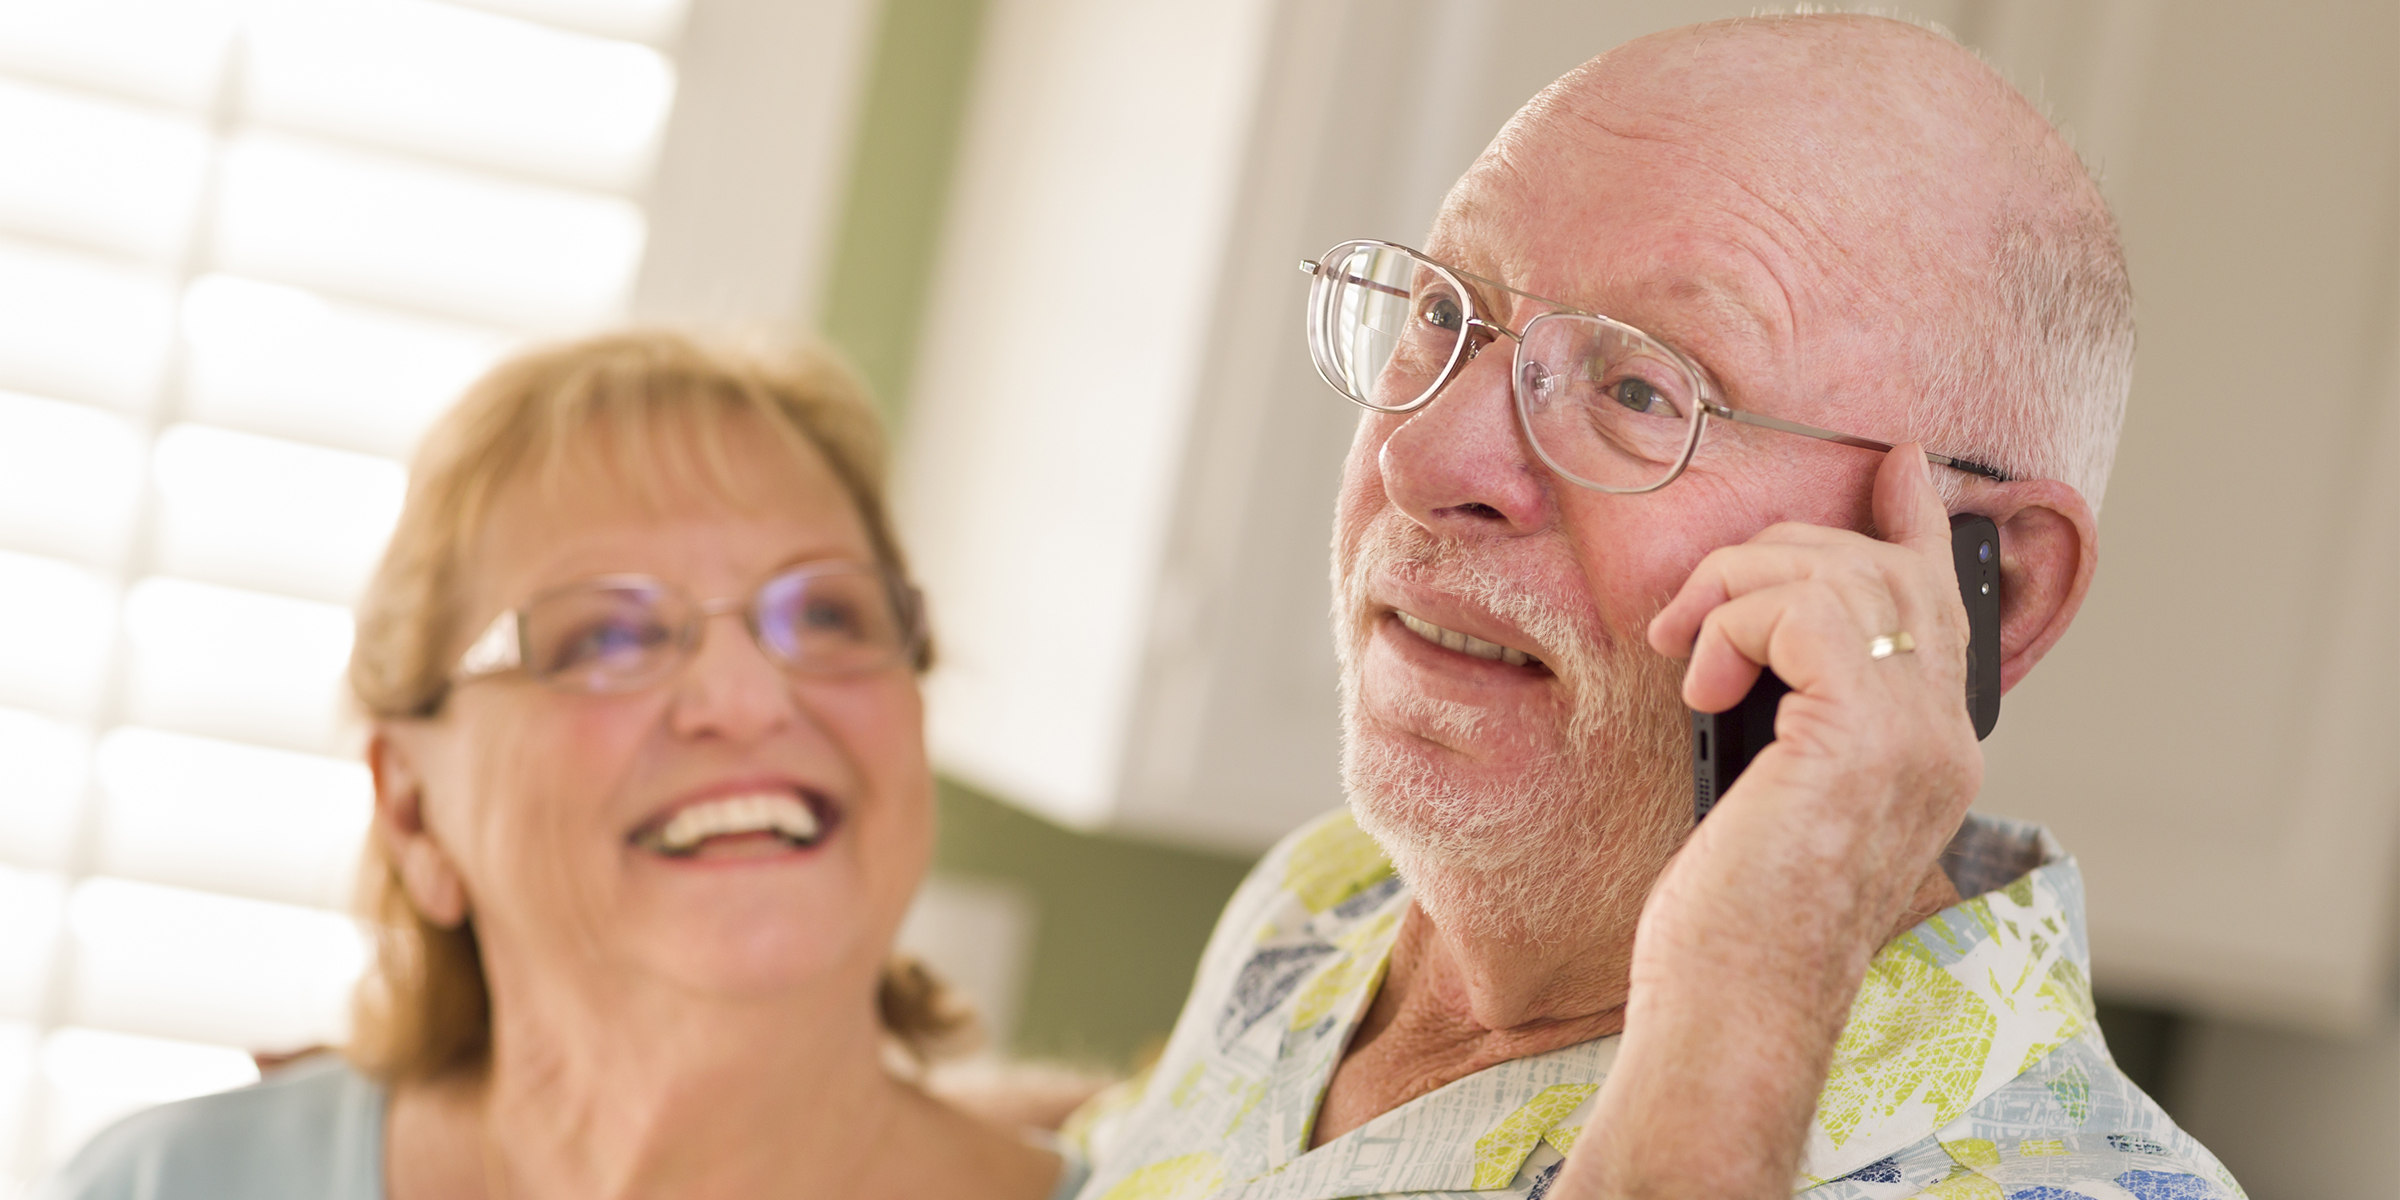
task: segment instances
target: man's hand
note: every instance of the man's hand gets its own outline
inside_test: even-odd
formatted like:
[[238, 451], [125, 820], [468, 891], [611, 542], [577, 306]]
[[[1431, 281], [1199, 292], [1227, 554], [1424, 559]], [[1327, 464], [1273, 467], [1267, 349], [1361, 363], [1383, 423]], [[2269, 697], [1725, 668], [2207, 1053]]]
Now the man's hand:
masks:
[[[1637, 928], [1623, 1046], [1560, 1196], [1768, 1197], [1788, 1195], [1832, 1050], [1871, 956], [1894, 935], [1954, 898], [1936, 863], [1980, 787], [1982, 759], [1963, 700], [1968, 628], [1954, 573], [1946, 514], [1919, 447], [1908, 444], [1888, 454], [1876, 478], [1871, 512], [1886, 541], [1840, 530], [1787, 523], [1709, 555], [1649, 627], [1654, 648], [1690, 659], [1683, 694], [1692, 708], [1718, 712], [1740, 701], [1764, 663], [1793, 687], [1778, 711], [1775, 741], [1759, 754], [1661, 876]], [[1907, 632], [1916, 651], [1872, 658], [1874, 638]]]

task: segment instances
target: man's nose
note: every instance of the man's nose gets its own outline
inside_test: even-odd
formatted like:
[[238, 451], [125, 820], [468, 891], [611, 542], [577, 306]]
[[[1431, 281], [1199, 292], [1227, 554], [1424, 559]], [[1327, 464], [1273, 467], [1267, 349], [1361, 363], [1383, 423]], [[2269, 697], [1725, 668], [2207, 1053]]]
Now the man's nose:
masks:
[[676, 734], [687, 737], [719, 737], [738, 742], [752, 741], [777, 731], [796, 719], [797, 709], [789, 677], [757, 644], [740, 612], [711, 613], [703, 624], [698, 646], [675, 680], [669, 720]]
[[1402, 419], [1387, 435], [1377, 458], [1385, 492], [1393, 504], [1435, 533], [1469, 536], [1480, 534], [1516, 535], [1544, 528], [1550, 521], [1550, 480], [1525, 443], [1516, 419], [1511, 384], [1515, 343], [1501, 337], [1484, 346], [1427, 405]]

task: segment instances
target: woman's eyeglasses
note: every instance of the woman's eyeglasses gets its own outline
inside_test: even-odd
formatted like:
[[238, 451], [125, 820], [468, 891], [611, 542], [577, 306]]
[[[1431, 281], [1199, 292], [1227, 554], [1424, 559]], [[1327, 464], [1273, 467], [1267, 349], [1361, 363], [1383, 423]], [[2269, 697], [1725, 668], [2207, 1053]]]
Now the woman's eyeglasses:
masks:
[[[1610, 493], [1651, 492], [1673, 481], [1689, 464], [1712, 417], [1888, 453], [1890, 444], [1733, 408], [1716, 398], [1703, 373], [1684, 356], [1630, 325], [1578, 310], [1444, 266], [1403, 245], [1365, 240], [1342, 243], [1300, 269], [1312, 277], [1307, 316], [1309, 343], [1317, 368], [1329, 384], [1361, 406], [1387, 413], [1411, 412], [1430, 401], [1484, 346], [1502, 335], [1517, 341], [1511, 383], [1520, 424], [1533, 450], [1552, 471], [1578, 485]], [[1479, 314], [1467, 280], [1550, 307], [1514, 331]], [[1930, 462], [2001, 481], [2008, 476], [1980, 463], [1928, 452]]]
[[707, 619], [736, 611], [763, 653], [790, 674], [818, 677], [857, 676], [915, 660], [924, 642], [920, 595], [889, 569], [861, 563], [820, 561], [781, 571], [763, 582], [750, 597], [697, 601], [672, 583], [640, 575], [605, 576], [557, 587], [494, 619], [462, 655], [451, 677], [454, 684], [515, 671], [564, 692], [623, 693], [651, 686], [675, 673], [698, 649]]

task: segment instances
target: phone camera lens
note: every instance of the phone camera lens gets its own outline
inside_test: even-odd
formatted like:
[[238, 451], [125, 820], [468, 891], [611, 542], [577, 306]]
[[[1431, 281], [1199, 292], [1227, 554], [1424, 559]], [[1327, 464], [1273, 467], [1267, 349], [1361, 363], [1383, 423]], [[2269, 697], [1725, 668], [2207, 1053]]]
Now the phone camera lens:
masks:
[[1987, 563], [1991, 561], [1992, 555], [1992, 545], [1988, 540], [1979, 544], [1977, 556], [1979, 562]]

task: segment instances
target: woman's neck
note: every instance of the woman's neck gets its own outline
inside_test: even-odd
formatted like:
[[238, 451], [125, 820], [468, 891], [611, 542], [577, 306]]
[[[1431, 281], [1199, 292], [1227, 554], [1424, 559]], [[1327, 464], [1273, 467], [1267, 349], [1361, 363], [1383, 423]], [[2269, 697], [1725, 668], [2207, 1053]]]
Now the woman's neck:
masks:
[[760, 1195], [794, 1164], [860, 1163], [859, 1151], [884, 1145], [905, 1113], [899, 1086], [882, 1068], [872, 1011], [861, 996], [847, 1004], [750, 1004], [700, 1001], [634, 988], [606, 998], [601, 1012], [570, 1002], [496, 1007], [484, 1124], [508, 1194], [606, 1197], [646, 1195]]
[[[574, 997], [512, 997], [495, 987], [492, 1052], [484, 1067], [394, 1094], [388, 1171], [394, 1200], [471, 1195], [522, 1197], [748, 1197], [776, 1194], [902, 1194], [940, 1186], [954, 1195], [1042, 1197], [1057, 1173], [1055, 1160], [929, 1099], [883, 1068], [880, 1031], [864, 994], [748, 1003], [622, 988], [596, 1004]], [[433, 1154], [413, 1166], [409, 1154]]]

